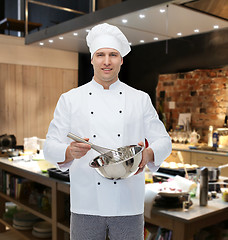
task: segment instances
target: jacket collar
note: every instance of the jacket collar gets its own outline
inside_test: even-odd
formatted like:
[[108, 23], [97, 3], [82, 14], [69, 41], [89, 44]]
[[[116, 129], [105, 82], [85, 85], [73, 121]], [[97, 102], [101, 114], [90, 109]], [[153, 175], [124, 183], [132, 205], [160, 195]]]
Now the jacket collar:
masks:
[[[118, 79], [117, 81], [110, 85], [109, 90], [117, 90], [119, 89], [121, 85], [121, 81]], [[91, 82], [92, 86], [96, 89], [104, 90], [103, 86], [95, 81], [94, 78], [93, 78]]]

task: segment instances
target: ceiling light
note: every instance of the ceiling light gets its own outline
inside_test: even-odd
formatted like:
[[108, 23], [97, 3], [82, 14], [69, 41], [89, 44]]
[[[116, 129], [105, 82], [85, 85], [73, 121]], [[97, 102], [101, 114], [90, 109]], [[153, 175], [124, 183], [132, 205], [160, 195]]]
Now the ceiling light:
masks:
[[214, 25], [213, 27], [214, 29], [218, 29], [220, 27], [218, 25]]
[[76, 32], [74, 32], [73, 35], [76, 36], [79, 34]]
[[127, 23], [129, 21], [126, 19], [122, 19], [123, 24], [124, 23]]
[[129, 45], [132, 45], [131, 41], [130, 43], [129, 41]]
[[45, 44], [42, 42], [40, 42], [39, 45], [42, 46]]
[[89, 31], [90, 33], [90, 29], [86, 29], [87, 34]]
[[176, 34], [179, 36], [182, 36], [182, 33], [180, 32]]
[[51, 39], [50, 38], [49, 43], [53, 43], [53, 40]]
[[157, 39], [158, 41], [158, 37], [154, 37], [155, 42]]
[[144, 43], [145, 41], [144, 40], [140, 40], [140, 43]]
[[61, 36], [58, 38], [61, 40], [65, 39]]
[[140, 14], [139, 16], [141, 19], [145, 18], [145, 15], [144, 14]]
[[167, 10], [163, 9], [158, 10], [161, 12], [159, 13], [163, 13]]
[[195, 29], [194, 32], [197, 33], [199, 32], [199, 29]]

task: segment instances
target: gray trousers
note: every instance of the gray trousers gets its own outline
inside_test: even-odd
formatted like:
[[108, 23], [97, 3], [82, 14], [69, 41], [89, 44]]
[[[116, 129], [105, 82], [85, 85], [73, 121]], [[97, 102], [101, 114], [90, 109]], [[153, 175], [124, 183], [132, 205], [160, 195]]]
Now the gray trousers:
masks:
[[72, 213], [71, 212], [70, 240], [105, 240], [107, 231], [108, 231], [108, 235], [110, 240], [144, 240], [144, 216], [143, 214], [131, 216], [106, 217]]

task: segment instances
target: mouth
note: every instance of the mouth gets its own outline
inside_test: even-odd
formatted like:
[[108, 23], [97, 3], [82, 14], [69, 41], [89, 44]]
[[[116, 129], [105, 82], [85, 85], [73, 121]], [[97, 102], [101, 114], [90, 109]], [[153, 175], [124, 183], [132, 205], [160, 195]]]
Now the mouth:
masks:
[[109, 72], [113, 69], [111, 68], [103, 68], [101, 69], [105, 72]]

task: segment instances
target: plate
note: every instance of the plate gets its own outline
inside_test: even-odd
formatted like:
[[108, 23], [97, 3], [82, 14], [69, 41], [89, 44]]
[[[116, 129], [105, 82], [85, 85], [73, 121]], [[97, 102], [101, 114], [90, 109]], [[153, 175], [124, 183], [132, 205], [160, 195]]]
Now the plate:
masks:
[[13, 224], [13, 227], [18, 230], [28, 230], [32, 229], [32, 226], [21, 226]]
[[182, 196], [186, 194], [188, 194], [188, 192], [174, 192], [168, 191], [170, 192], [164, 191], [162, 191], [158, 193], [160, 196], [169, 197], [177, 197]]
[[52, 225], [50, 223], [43, 221], [41, 222], [37, 222], [35, 225], [34, 223], [33, 230], [39, 233], [50, 233], [52, 230]]
[[34, 230], [32, 230], [32, 235], [38, 238], [50, 238], [52, 235], [52, 233], [50, 232], [45, 233], [41, 232], [37, 232]]

